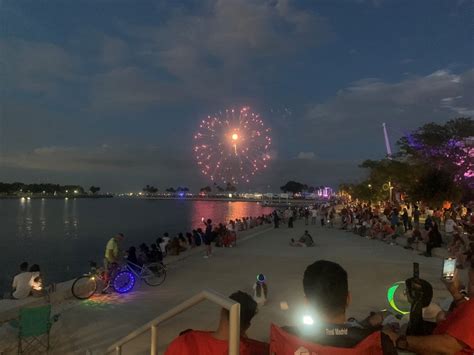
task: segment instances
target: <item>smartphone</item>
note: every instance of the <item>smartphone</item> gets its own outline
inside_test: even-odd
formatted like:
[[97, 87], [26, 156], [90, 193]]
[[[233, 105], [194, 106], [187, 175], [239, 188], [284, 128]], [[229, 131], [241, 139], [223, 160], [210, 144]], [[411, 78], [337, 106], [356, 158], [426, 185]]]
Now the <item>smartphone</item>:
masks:
[[202, 216], [201, 221], [204, 222], [205, 218], [203, 217]]
[[419, 263], [413, 263], [413, 278], [418, 279], [419, 277]]
[[445, 258], [443, 264], [442, 278], [449, 281], [453, 279], [456, 267], [456, 259], [454, 258]]

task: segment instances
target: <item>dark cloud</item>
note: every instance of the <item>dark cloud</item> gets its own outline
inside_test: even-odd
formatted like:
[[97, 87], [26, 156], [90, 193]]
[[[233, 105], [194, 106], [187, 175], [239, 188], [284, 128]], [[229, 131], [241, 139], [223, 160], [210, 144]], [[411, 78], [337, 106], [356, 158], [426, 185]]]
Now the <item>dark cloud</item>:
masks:
[[[369, 138], [372, 142], [380, 143], [382, 122], [386, 122], [391, 129], [392, 136], [397, 138], [402, 134], [423, 124], [430, 121], [443, 122], [450, 118], [462, 116], [472, 116], [474, 112], [474, 69], [458, 74], [445, 70], [440, 70], [425, 76], [419, 76], [392, 83], [382, 81], [378, 79], [366, 79], [358, 81], [346, 88], [341, 90], [333, 97], [326, 101], [312, 105], [308, 110], [306, 116], [306, 122], [314, 128], [308, 135], [324, 143], [331, 142], [344, 142], [345, 146], [360, 147], [364, 145], [370, 147], [370, 143], [366, 138], [376, 136], [376, 140]], [[375, 149], [381, 151], [381, 144]], [[360, 144], [363, 138], [365, 144]], [[355, 150], [359, 155], [361, 150]], [[351, 156], [351, 149], [347, 152]]]

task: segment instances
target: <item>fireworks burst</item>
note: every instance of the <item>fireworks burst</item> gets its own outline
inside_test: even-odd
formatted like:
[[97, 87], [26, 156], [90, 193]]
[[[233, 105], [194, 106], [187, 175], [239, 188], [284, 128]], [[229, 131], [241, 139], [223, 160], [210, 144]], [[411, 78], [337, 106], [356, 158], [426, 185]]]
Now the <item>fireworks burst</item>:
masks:
[[268, 151], [271, 144], [270, 129], [266, 128], [261, 118], [248, 107], [244, 107], [239, 110], [229, 109], [214, 116], [209, 116], [201, 122], [199, 130], [194, 136], [196, 143], [194, 150], [195, 157], [201, 172], [213, 181], [236, 184], [240, 182], [248, 182], [260, 171], [267, 167], [270, 157]]

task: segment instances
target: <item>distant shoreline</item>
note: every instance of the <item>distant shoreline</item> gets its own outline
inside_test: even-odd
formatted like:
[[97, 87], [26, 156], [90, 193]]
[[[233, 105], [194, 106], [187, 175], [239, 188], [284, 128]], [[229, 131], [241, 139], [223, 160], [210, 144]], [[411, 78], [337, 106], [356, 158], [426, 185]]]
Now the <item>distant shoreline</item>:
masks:
[[95, 195], [97, 196], [91, 195], [59, 195], [55, 196], [47, 195], [26, 195], [22, 196], [14, 195], [0, 195], [0, 200], [7, 200], [15, 199], [19, 200], [26, 199], [36, 200], [41, 199], [66, 199], [64, 198], [73, 199], [93, 199], [112, 198], [115, 196], [111, 195]]

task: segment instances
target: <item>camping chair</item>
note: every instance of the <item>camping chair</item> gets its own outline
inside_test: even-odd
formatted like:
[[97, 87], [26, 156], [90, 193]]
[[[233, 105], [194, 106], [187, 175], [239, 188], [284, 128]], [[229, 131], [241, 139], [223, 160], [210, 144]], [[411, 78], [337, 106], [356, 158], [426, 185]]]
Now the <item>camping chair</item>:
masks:
[[305, 355], [309, 354], [328, 355], [382, 355], [383, 353], [381, 342], [381, 333], [377, 331], [362, 341], [353, 348], [339, 348], [312, 343], [298, 338], [294, 335], [290, 334], [273, 324], [271, 325], [270, 342], [270, 355]]
[[50, 346], [49, 340], [52, 321], [50, 318], [51, 312], [51, 305], [42, 306], [33, 308], [21, 308], [18, 323], [19, 334], [18, 339], [18, 354], [22, 354], [26, 352], [34, 346], [35, 346], [35, 350], [41, 347], [48, 351]]

